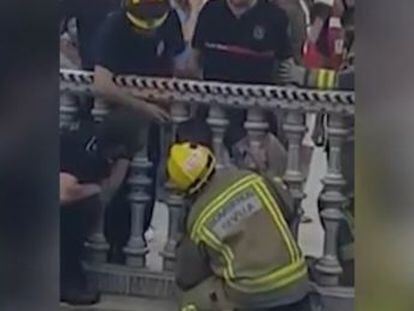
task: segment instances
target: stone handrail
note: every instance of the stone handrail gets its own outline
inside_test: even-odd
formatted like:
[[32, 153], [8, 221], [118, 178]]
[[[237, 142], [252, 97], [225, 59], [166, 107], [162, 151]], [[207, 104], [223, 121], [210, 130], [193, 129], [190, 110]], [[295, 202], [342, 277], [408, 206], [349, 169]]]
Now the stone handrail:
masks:
[[[302, 89], [288, 86], [237, 84], [218, 82], [212, 82], [178, 79], [158, 78], [131, 76], [118, 76], [114, 78], [116, 84], [123, 87], [132, 88], [139, 92], [141, 97], [157, 100], [168, 100], [186, 103], [201, 103], [206, 104], [213, 103], [218, 105], [243, 108], [251, 108], [272, 109], [276, 108], [289, 109], [301, 109], [307, 112], [321, 111], [354, 114], [355, 92], [343, 91], [323, 91], [308, 89]], [[68, 90], [74, 92], [93, 92], [93, 73], [79, 70], [60, 69], [61, 90]]]

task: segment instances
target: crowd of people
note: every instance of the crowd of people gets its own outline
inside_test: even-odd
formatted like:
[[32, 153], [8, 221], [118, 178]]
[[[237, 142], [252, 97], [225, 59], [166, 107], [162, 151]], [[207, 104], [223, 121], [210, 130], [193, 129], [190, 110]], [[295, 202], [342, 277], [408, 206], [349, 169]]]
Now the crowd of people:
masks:
[[[152, 182], [149, 192], [151, 199], [144, 214], [144, 240], [150, 239], [152, 213], [156, 200], [161, 158], [160, 127], [170, 123], [169, 104], [133, 95], [113, 82], [115, 75], [132, 75], [158, 77], [172, 77], [243, 83], [291, 85], [311, 88], [352, 90], [354, 85], [353, 22], [354, 0], [87, 0], [61, 0], [61, 67], [82, 69], [94, 72], [95, 96], [109, 104], [110, 112], [101, 123], [95, 122], [92, 113], [94, 98], [85, 96], [79, 99], [78, 122], [61, 130], [61, 300], [73, 304], [90, 304], [99, 301], [99, 294], [87, 286], [80, 262], [83, 245], [91, 219], [104, 207], [105, 211], [105, 234], [110, 246], [108, 261], [120, 263], [125, 260], [123, 251], [130, 234], [130, 210], [127, 195], [129, 190], [126, 179], [132, 158], [145, 144], [152, 167], [148, 172]], [[279, 111], [266, 115], [270, 133], [263, 142], [261, 152], [250, 154], [244, 126], [247, 111], [227, 109], [229, 123], [223, 140], [227, 153], [241, 167], [263, 173], [270, 166], [274, 166], [273, 174], [280, 177], [286, 166], [287, 142], [282, 129], [283, 114]], [[208, 107], [192, 108], [190, 119], [178, 126], [176, 144], [187, 142], [210, 150], [212, 146], [212, 134], [207, 123]], [[313, 137], [316, 146], [327, 146], [324, 128], [326, 116], [320, 114], [317, 119]], [[353, 190], [353, 167], [349, 165], [353, 147], [353, 141], [347, 149], [348, 158], [342, 160], [347, 164], [350, 198]], [[347, 221], [344, 230], [347, 239], [340, 235], [347, 250], [353, 241]], [[287, 298], [285, 304], [297, 302]]]

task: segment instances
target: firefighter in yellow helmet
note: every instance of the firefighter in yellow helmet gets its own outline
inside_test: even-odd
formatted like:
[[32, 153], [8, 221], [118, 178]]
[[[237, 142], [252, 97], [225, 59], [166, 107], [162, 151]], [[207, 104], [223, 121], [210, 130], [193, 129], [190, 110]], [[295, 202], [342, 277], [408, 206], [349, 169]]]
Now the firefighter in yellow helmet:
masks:
[[185, 233], [177, 247], [176, 282], [183, 292], [180, 311], [261, 310], [310, 310], [308, 295], [309, 290], [307, 268], [304, 258], [289, 228], [289, 224], [294, 215], [290, 198], [286, 187], [280, 182], [270, 180], [251, 171], [234, 168], [215, 169], [216, 159], [208, 148], [201, 145], [185, 142], [175, 144], [171, 147], [167, 164], [167, 169], [170, 181], [178, 190], [186, 194], [191, 205], [186, 218]]

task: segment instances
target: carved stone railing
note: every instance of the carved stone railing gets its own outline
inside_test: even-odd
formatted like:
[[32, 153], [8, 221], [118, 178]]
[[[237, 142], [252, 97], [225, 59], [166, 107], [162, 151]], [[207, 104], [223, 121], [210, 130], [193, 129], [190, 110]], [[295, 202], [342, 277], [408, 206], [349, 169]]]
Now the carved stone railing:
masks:
[[[325, 91], [301, 89], [290, 87], [284, 87], [269, 85], [254, 85], [234, 84], [218, 82], [208, 82], [178, 79], [156, 78], [148, 78], [132, 76], [119, 76], [115, 78], [115, 83], [120, 86], [132, 89], [143, 98], [154, 99], [193, 104], [219, 105], [225, 107], [250, 108], [255, 107], [265, 109], [281, 108], [286, 109], [301, 109], [305, 112], [332, 112], [354, 114], [354, 93], [343, 91]], [[93, 77], [91, 72], [61, 69], [60, 74], [61, 90], [70, 92], [93, 93]]]
[[[247, 110], [247, 116], [244, 124], [247, 134], [247, 139], [252, 152], [257, 152], [269, 128], [266, 117], [268, 112], [272, 113], [277, 109], [282, 109], [285, 113], [283, 128], [287, 143], [287, 167], [283, 178], [290, 190], [295, 203], [296, 221], [292, 227], [296, 237], [303, 212], [301, 207], [305, 194], [303, 189], [305, 178], [301, 169], [301, 149], [304, 135], [307, 130], [305, 122], [306, 114], [320, 112], [328, 115], [328, 128], [329, 154], [327, 172], [323, 182], [323, 188], [319, 199], [321, 203], [320, 217], [325, 231], [323, 256], [314, 265], [317, 286], [335, 288], [339, 286], [339, 278], [342, 272], [338, 256], [337, 236], [343, 208], [347, 199], [343, 192], [345, 182], [341, 167], [342, 144], [352, 131], [343, 119], [353, 117], [355, 110], [354, 92], [332, 91], [321, 91], [269, 85], [248, 85], [175, 79], [147, 78], [132, 76], [117, 76], [113, 82], [141, 98], [171, 102], [172, 138], [174, 138], [178, 123], [188, 120], [190, 105], [207, 105], [211, 107], [206, 121], [212, 131], [213, 148], [218, 160], [218, 169], [232, 164], [222, 139], [229, 124], [225, 111], [230, 108]], [[137, 271], [143, 271], [146, 266], [145, 260], [148, 250], [143, 238], [143, 211], [150, 200], [148, 189], [153, 181], [147, 176], [152, 163], [148, 161], [146, 150], [142, 150], [133, 158], [129, 182], [131, 186], [130, 200], [132, 213], [131, 234], [130, 239], [124, 249], [126, 256], [126, 266], [131, 268], [128, 273], [133, 274]], [[71, 70], [60, 70], [61, 103], [61, 126], [75, 122], [76, 104], [76, 96], [94, 95], [93, 74], [88, 72]], [[168, 206], [168, 235], [166, 244], [161, 252], [164, 272], [169, 282], [173, 280], [169, 272], [173, 270], [175, 259], [174, 250], [183, 225], [183, 199], [166, 184], [167, 195], [165, 201]], [[94, 237], [90, 242], [96, 252], [104, 253], [107, 249], [106, 242], [101, 234], [103, 222], [99, 222]], [[107, 110], [104, 104], [98, 100], [95, 106], [94, 113], [97, 120], [101, 120]], [[120, 287], [136, 288], [127, 281]], [[150, 273], [148, 279], [159, 278]], [[96, 256], [94, 260], [102, 260], [102, 256]], [[108, 278], [108, 266], [105, 271]]]

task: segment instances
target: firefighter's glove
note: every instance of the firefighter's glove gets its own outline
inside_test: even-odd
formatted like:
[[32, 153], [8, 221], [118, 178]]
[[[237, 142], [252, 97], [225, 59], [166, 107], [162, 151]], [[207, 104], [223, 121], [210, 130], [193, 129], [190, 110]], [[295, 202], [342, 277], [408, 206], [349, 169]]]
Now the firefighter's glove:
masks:
[[304, 86], [305, 82], [306, 68], [305, 68], [294, 63], [295, 62], [291, 60], [281, 63], [278, 72], [278, 76], [279, 80], [283, 83], [290, 84], [294, 84], [298, 86]]

